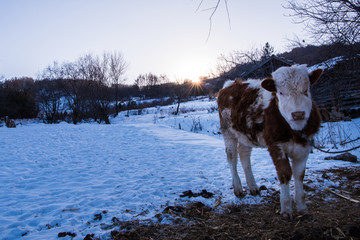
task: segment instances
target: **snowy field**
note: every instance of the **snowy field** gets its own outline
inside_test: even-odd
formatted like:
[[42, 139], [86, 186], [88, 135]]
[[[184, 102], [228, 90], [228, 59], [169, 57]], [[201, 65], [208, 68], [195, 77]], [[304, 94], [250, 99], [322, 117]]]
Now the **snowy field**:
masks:
[[[189, 201], [199, 201], [212, 206], [221, 196], [221, 204], [261, 203], [262, 197], [247, 196], [241, 200], [236, 199], [231, 188], [231, 178], [226, 159], [223, 142], [219, 130], [218, 114], [215, 100], [204, 99], [186, 103], [181, 105], [181, 115], [175, 116], [170, 113], [177, 107], [172, 106], [144, 109], [141, 115], [135, 115], [136, 111], [127, 118], [124, 113], [111, 121], [112, 125], [100, 125], [96, 123], [84, 123], [76, 125], [64, 123], [49, 125], [28, 122], [13, 129], [0, 127], [0, 239], [57, 239], [60, 232], [70, 232], [78, 234], [74, 239], [82, 239], [90, 232], [103, 239], [110, 237], [110, 230], [105, 227], [111, 224], [113, 216], [122, 221], [137, 219], [150, 219], [157, 221], [155, 215], [163, 211], [166, 206], [177, 204], [184, 204]], [[254, 173], [258, 186], [264, 185], [278, 189], [275, 170], [266, 149], [254, 149], [252, 153], [252, 162]], [[309, 156], [306, 178], [314, 181], [309, 185], [321, 191], [326, 187], [339, 184], [331, 181], [319, 182], [319, 170], [337, 167], [352, 166], [356, 164], [339, 161], [323, 161], [326, 154], [317, 151]], [[340, 128], [325, 124], [318, 138], [326, 144], [330, 144], [327, 134], [329, 128], [339, 131], [349, 132], [352, 136], [343, 136], [354, 138], [360, 136], [360, 118], [350, 122], [341, 123]], [[180, 198], [181, 193], [188, 190], [200, 192], [203, 188], [215, 194], [213, 198]], [[245, 177], [241, 173], [241, 180], [246, 188]], [[351, 152], [360, 158], [360, 150]], [[61, 239], [72, 239], [69, 236]]]

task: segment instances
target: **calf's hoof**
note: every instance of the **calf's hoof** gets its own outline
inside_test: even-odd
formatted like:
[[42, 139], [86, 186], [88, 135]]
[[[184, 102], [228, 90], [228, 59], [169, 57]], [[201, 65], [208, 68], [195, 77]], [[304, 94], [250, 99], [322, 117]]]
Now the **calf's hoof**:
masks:
[[292, 212], [288, 212], [284, 211], [280, 213], [282, 217], [288, 220], [292, 220], [291, 221], [293, 220], [293, 216]]
[[237, 198], [242, 199], [244, 197], [245, 197], [246, 194], [244, 194], [246, 193], [240, 190], [236, 191], [238, 190], [234, 190], [234, 193]]
[[258, 189], [250, 190], [250, 194], [253, 196], [260, 195], [260, 190], [257, 188]]
[[309, 211], [306, 209], [301, 209], [303, 210], [299, 210], [297, 211], [299, 215], [304, 215], [302, 216], [309, 215], [310, 215]]

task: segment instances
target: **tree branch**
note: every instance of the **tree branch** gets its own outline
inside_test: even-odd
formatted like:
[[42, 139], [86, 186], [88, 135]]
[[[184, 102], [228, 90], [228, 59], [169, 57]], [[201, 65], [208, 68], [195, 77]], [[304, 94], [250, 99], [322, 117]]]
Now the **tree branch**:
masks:
[[321, 38], [326, 41], [339, 41], [348, 44], [352, 44], [360, 40], [360, 2], [356, 0], [334, 0], [330, 1], [326, 0], [307, 0], [303, 1], [295, 0], [289, 0], [288, 5], [283, 7], [293, 11], [293, 14], [288, 15], [296, 18], [294, 23], [306, 23], [305, 28], [316, 38]]
[[[209, 28], [208, 35], [206, 41], [208, 41], [210, 37], [212, 30], [212, 21], [215, 14], [218, 9], [221, 2], [222, 1], [224, 2], [227, 14], [229, 26], [231, 30], [230, 12], [229, 14], [229, 11], [228, 4], [227, 0], [217, 0], [217, 1], [214, 7], [208, 8], [201, 11], [212, 11], [209, 17]], [[201, 7], [203, 4], [204, 0], [201, 0], [195, 12], [198, 12]]]

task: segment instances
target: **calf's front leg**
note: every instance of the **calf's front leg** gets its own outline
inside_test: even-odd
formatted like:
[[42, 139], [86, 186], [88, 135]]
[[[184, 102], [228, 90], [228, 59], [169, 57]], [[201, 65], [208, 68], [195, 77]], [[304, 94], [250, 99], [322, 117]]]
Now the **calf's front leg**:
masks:
[[296, 206], [297, 212], [300, 214], [306, 214], [307, 212], [307, 207], [305, 201], [305, 197], [303, 185], [303, 181], [305, 174], [306, 162], [311, 148], [309, 146], [308, 148], [304, 148], [301, 152], [303, 154], [298, 154], [298, 156], [292, 157], [291, 156], [292, 162], [292, 166], [294, 179], [295, 191], [295, 196], [294, 198]]
[[306, 160], [294, 160], [296, 161], [292, 161], [293, 173], [294, 176], [295, 194], [294, 198], [296, 206], [297, 212], [301, 214], [305, 214], [307, 213], [307, 209], [305, 201], [305, 198], [303, 186], [303, 181], [305, 173]]
[[281, 214], [285, 217], [292, 218], [292, 201], [290, 195], [290, 190], [289, 183], [291, 179], [292, 174], [292, 170], [290, 165], [289, 160], [285, 153], [279, 148], [277, 147], [272, 147], [274, 148], [269, 148], [269, 151], [276, 169], [278, 178], [280, 182], [280, 194]]

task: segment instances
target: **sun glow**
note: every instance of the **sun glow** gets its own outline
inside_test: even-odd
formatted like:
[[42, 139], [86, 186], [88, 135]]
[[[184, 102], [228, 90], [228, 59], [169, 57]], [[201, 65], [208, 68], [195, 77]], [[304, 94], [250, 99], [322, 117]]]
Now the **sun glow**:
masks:
[[190, 86], [188, 90], [187, 95], [195, 95], [193, 96], [203, 95], [205, 91], [204, 87], [203, 89], [202, 81], [200, 79], [197, 81], [191, 81], [191, 79], [188, 83], [189, 85]]
[[203, 76], [209, 75], [208, 74], [208, 66], [210, 66], [209, 61], [207, 57], [207, 55], [200, 55], [202, 54], [197, 55], [194, 53], [191, 55], [187, 54], [181, 55], [179, 55], [175, 62], [172, 63], [173, 67], [174, 65], [173, 71], [177, 74], [177, 78], [185, 80], [190, 81], [194, 84], [200, 84], [204, 78]]
[[193, 84], [197, 85], [200, 84], [201, 84], [201, 79], [200, 78], [196, 78], [191, 80]]

